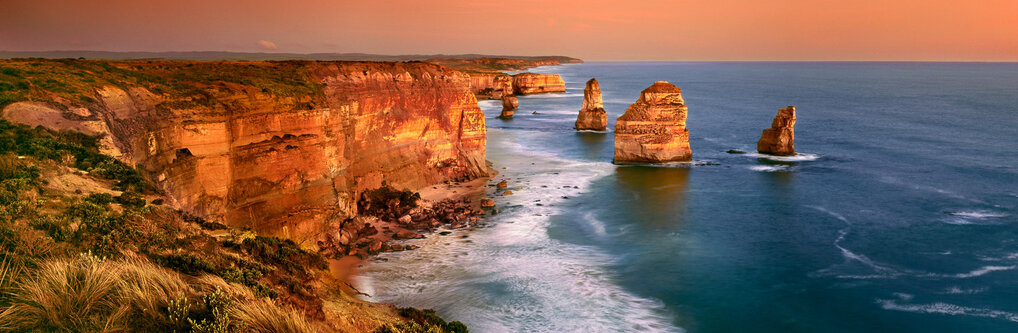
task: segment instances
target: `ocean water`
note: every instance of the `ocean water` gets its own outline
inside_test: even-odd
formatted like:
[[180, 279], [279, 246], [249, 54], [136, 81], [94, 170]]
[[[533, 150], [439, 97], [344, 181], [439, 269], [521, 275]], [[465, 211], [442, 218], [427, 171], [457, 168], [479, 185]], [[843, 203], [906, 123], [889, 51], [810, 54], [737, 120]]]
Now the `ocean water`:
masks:
[[[494, 199], [504, 212], [484, 219], [482, 227], [414, 241], [424, 246], [415, 251], [382, 255], [365, 266], [356, 283], [370, 300], [436, 309], [444, 318], [465, 322], [474, 332], [747, 332], [1018, 332], [1018, 64], [918, 63], [685, 63], [593, 63], [536, 68], [534, 72], [562, 74], [568, 92], [520, 97], [520, 108], [512, 121], [495, 120], [501, 107], [494, 101], [480, 102], [488, 118], [488, 158], [500, 173], [492, 182], [506, 178], [515, 194]], [[694, 160], [700, 163], [656, 167], [612, 165], [613, 133], [577, 133], [572, 129], [586, 79], [599, 79], [612, 128], [615, 119], [655, 80], [667, 80], [684, 89]], [[763, 129], [768, 128], [779, 107], [797, 105], [796, 158], [774, 158], [752, 153]], [[751, 154], [726, 154], [729, 149], [745, 150]]]

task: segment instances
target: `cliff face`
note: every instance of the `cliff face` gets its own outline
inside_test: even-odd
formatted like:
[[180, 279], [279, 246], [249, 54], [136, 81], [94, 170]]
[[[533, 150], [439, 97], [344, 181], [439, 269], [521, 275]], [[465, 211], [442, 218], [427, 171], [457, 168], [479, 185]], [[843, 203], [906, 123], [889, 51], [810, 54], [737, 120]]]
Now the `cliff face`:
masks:
[[587, 81], [584, 93], [584, 97], [583, 106], [579, 112], [575, 125], [576, 130], [585, 130], [602, 131], [606, 130], [607, 122], [607, 117], [606, 112], [603, 108], [603, 102], [598, 82], [595, 77]]
[[522, 95], [553, 92], [565, 92], [565, 86], [564, 81], [558, 74], [545, 74], [523, 73], [512, 75], [501, 73], [486, 73], [470, 72], [470, 76], [471, 90], [480, 98], [500, 99], [504, 96], [513, 95]]
[[550, 56], [546, 57], [532, 57], [510, 58], [487, 57], [466, 59], [460, 58], [437, 58], [425, 60], [428, 62], [463, 71], [480, 72], [489, 72], [496, 73], [502, 71], [517, 71], [540, 66], [559, 65], [565, 63], [582, 63], [582, 60], [574, 58], [559, 56]]
[[508, 96], [513, 95], [513, 77], [507, 74], [501, 73], [469, 73], [470, 79], [470, 85], [471, 89], [477, 97], [496, 99], [500, 99], [504, 96]]
[[665, 81], [657, 81], [653, 85], [642, 91], [639, 99], [627, 109], [625, 113], [617, 120], [615, 128], [615, 146], [614, 163], [622, 164], [631, 163], [653, 163], [683, 161], [690, 161], [692, 155], [689, 145], [689, 131], [685, 128], [687, 109], [681, 94], [681, 89]]
[[558, 74], [546, 74], [520, 73], [513, 76], [513, 88], [514, 94], [519, 95], [553, 92], [565, 92], [566, 89], [564, 81]]
[[787, 106], [789, 107], [779, 109], [778, 113], [772, 122], [772, 128], [763, 130], [762, 136], [758, 143], [758, 152], [768, 154], [783, 156], [791, 156], [796, 155], [794, 147], [794, 125], [796, 121], [795, 106]]
[[[446, 180], [462, 180], [485, 175], [485, 123], [466, 74], [434, 65], [420, 63], [309, 62], [259, 63], [214, 63], [221, 71], [250, 71], [253, 65], [270, 73], [287, 70], [300, 74], [287, 83], [271, 77], [245, 77], [237, 82], [210, 80], [175, 82], [184, 91], [165, 92], [166, 87], [147, 85], [102, 85], [93, 88], [95, 103], [89, 106], [83, 119], [103, 122], [110, 136], [123, 161], [139, 166], [180, 208], [201, 216], [223, 219], [232, 226], [250, 226], [257, 231], [296, 236], [314, 232], [321, 224], [306, 222], [349, 217], [356, 213], [356, 200], [361, 192], [381, 186], [383, 181], [397, 188], [416, 189]], [[149, 74], [176, 77], [191, 74], [189, 67], [169, 63], [169, 74], [156, 64]], [[23, 103], [14, 103], [3, 110], [8, 119], [23, 117]], [[308, 87], [313, 93], [279, 94], [277, 90]]]

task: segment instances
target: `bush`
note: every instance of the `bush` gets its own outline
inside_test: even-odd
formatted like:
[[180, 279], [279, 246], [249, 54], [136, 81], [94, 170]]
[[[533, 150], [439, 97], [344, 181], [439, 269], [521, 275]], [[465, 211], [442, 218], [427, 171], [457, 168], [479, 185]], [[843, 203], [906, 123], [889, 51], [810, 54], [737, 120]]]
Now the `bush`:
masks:
[[458, 321], [447, 322], [436, 314], [433, 309], [425, 309], [423, 310], [411, 307], [404, 308], [400, 308], [396, 311], [399, 315], [425, 327], [434, 327], [440, 329], [440, 332], [467, 333], [468, 331], [465, 325]]
[[172, 254], [165, 256], [157, 257], [157, 261], [163, 266], [185, 274], [196, 275], [202, 273], [212, 273], [216, 272], [216, 268], [214, 264], [202, 257], [192, 254]]

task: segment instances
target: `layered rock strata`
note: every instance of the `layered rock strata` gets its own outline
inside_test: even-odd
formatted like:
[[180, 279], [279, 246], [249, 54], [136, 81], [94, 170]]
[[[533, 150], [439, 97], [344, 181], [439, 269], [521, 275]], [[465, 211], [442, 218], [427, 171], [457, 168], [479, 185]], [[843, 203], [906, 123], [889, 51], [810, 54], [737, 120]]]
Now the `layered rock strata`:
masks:
[[470, 79], [470, 85], [471, 89], [477, 97], [481, 98], [500, 99], [504, 96], [509, 96], [513, 95], [513, 77], [507, 74], [501, 73], [469, 73]]
[[758, 142], [757, 149], [759, 153], [783, 156], [791, 156], [796, 155], [794, 147], [794, 126], [796, 121], [795, 106], [789, 106], [780, 110], [772, 122], [771, 128], [763, 130], [762, 136]]
[[624, 114], [617, 119], [615, 130], [615, 150], [613, 162], [620, 164], [675, 162], [690, 161], [692, 155], [689, 145], [689, 131], [685, 128], [687, 109], [681, 94], [681, 89], [665, 81], [658, 81], [641, 92], [640, 98], [633, 104], [629, 106]]
[[558, 74], [545, 74], [523, 73], [512, 75], [501, 73], [469, 73], [470, 79], [471, 89], [478, 98], [500, 99], [504, 96], [515, 95], [523, 95], [554, 92], [563, 92], [566, 90], [564, 81]]
[[513, 74], [513, 92], [517, 95], [522, 95], [553, 92], [566, 92], [564, 80], [557, 74], [545, 74], [525, 73]]
[[513, 96], [502, 96], [502, 102], [503, 108], [499, 117], [503, 119], [511, 119], [513, 116], [516, 109], [518, 108], [519, 104], [517, 97]]
[[[361, 192], [382, 186], [383, 182], [396, 188], [415, 189], [443, 181], [471, 179], [485, 175], [485, 123], [466, 74], [435, 65], [420, 63], [321, 62], [242, 62], [193, 63], [157, 62], [112, 63], [123, 71], [139, 69], [168, 77], [190, 77], [206, 67], [225, 73], [241, 72], [264, 66], [262, 74], [292, 71], [299, 74], [291, 77], [253, 76], [244, 78], [248, 84], [218, 80], [179, 81], [174, 87], [148, 83], [95, 86], [84, 120], [104, 122], [106, 126], [87, 126], [110, 136], [122, 160], [141, 169], [178, 207], [196, 215], [283, 236], [307, 235], [322, 227], [323, 219], [346, 219], [357, 214], [356, 200]], [[10, 110], [27, 109], [16, 103], [5, 108], [6, 117], [12, 118]]]
[[607, 116], [606, 112], [603, 108], [603, 102], [599, 84], [595, 77], [587, 81], [584, 91], [584, 98], [583, 105], [578, 115], [574, 125], [577, 130], [605, 131], [607, 124]]

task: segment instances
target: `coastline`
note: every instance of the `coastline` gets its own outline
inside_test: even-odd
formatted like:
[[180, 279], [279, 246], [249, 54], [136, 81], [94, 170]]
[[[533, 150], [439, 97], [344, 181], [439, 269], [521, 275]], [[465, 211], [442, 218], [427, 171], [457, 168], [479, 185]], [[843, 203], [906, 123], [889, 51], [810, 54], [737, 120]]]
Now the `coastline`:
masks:
[[[460, 201], [465, 199], [469, 200], [469, 207], [473, 210], [481, 209], [480, 200], [488, 181], [497, 175], [497, 171], [489, 168], [489, 175], [487, 176], [460, 183], [442, 183], [428, 186], [417, 191], [425, 204], [432, 204], [446, 200]], [[368, 260], [374, 258], [377, 254], [362, 257], [356, 256], [344, 256], [338, 259], [329, 259], [329, 273], [333, 279], [341, 285], [346, 291], [361, 294], [352, 286], [353, 280], [357, 275], [361, 266]], [[383, 229], [393, 230], [392, 234], [380, 233], [387, 236], [376, 239], [385, 242], [399, 240], [394, 236], [400, 231], [414, 231], [399, 226], [398, 223], [380, 221], [377, 225]], [[419, 233], [423, 238], [434, 232], [432, 230]], [[462, 229], [469, 229], [475, 226], [471, 225]]]
[[[429, 185], [421, 188], [416, 191], [425, 203], [435, 203], [447, 200], [459, 201], [465, 199], [469, 200], [469, 206], [470, 210], [482, 211], [481, 203], [488, 182], [500, 173], [490, 161], [486, 161], [488, 164], [486, 176], [463, 182], [447, 182]], [[359, 273], [359, 269], [368, 260], [379, 254], [374, 254], [363, 258], [355, 256], [343, 256], [342, 258], [329, 260], [329, 273], [341, 286], [344, 290], [358, 295], [363, 294], [353, 286], [353, 281]], [[493, 73], [504, 73], [513, 74], [525, 72], [531, 69], [553, 67], [577, 63], [577, 61], [570, 62], [525, 66], [504, 71], [497, 71]], [[408, 230], [395, 223], [387, 223], [383, 222], [380, 226], [387, 229]], [[390, 237], [386, 239], [379, 239], [385, 242], [398, 239]], [[478, 96], [478, 103], [489, 99]], [[450, 67], [457, 70], [464, 71], [462, 68]], [[471, 61], [461, 61], [465, 64]], [[434, 232], [427, 232], [423, 234], [431, 234]], [[469, 225], [466, 229], [474, 227]], [[449, 64], [439, 64], [445, 66]]]

